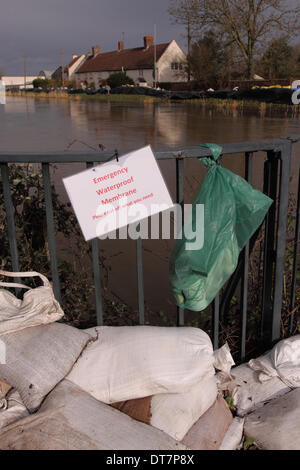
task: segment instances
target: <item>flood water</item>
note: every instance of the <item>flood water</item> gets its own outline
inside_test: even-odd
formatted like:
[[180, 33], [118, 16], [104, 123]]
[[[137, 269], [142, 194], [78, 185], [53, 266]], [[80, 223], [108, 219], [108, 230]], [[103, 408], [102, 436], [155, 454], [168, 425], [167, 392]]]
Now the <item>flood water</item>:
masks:
[[[191, 146], [206, 142], [225, 143], [244, 141], [256, 141], [289, 136], [300, 133], [300, 117], [291, 117], [269, 114], [264, 107], [259, 111], [246, 112], [240, 113], [233, 109], [210, 109], [191, 103], [124, 103], [23, 98], [7, 97], [7, 105], [0, 105], [0, 133], [1, 151], [22, 151], [26, 152], [65, 151], [69, 150], [90, 152], [101, 144], [108, 150], [118, 149], [125, 150], [136, 149], [150, 144], [154, 148], [160, 149], [175, 146]], [[174, 242], [162, 241], [144, 241], [144, 252], [145, 296], [146, 303], [151, 309], [168, 313], [175, 310], [168, 284], [168, 259]], [[109, 240], [102, 242], [112, 268], [109, 288], [133, 307], [137, 306], [135, 244], [131, 241], [118, 241]], [[185, 163], [185, 190], [186, 202], [191, 203], [205, 173], [200, 162], [188, 160]], [[62, 198], [67, 199], [61, 180], [63, 176], [71, 175], [84, 168], [79, 164], [60, 165], [53, 176], [55, 184]], [[165, 162], [160, 165], [173, 199], [175, 195], [175, 162]], [[254, 160], [253, 186], [260, 188], [262, 184], [263, 164], [263, 154], [256, 154]], [[224, 166], [241, 175], [244, 173], [244, 162], [242, 156], [224, 157]], [[298, 172], [300, 146], [295, 146], [292, 167], [292, 189], [296, 189], [296, 176]]]

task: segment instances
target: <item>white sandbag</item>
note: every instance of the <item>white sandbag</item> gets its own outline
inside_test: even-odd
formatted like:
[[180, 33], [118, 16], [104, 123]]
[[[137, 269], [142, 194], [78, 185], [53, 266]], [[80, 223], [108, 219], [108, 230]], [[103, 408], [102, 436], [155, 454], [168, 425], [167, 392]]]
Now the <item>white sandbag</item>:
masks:
[[236, 406], [238, 416], [242, 417], [253, 410], [261, 406], [266, 402], [288, 393], [291, 389], [284, 384], [278, 377], [272, 377], [269, 381], [261, 383], [259, 380], [257, 372], [250, 368], [248, 364], [244, 364], [231, 370], [231, 373], [233, 380], [227, 383], [227, 388], [234, 401], [234, 405]]
[[76, 384], [99, 400], [105, 403], [112, 403], [155, 395], [162, 393], [185, 393], [202, 378], [214, 372], [214, 359], [212, 343], [207, 334], [200, 329], [190, 328], [135, 326], [128, 327], [97, 327], [98, 339], [89, 344], [67, 377], [72, 382]]
[[43, 286], [32, 289], [23, 284], [0, 282], [0, 286], [25, 288], [29, 290], [24, 295], [22, 300], [17, 298], [10, 291], [0, 288], [0, 335], [22, 330], [22, 329], [39, 325], [52, 323], [57, 321], [63, 317], [64, 313], [56, 300], [50, 283], [46, 277], [36, 272], [32, 272], [20, 273], [21, 272], [12, 273], [0, 270], [1, 275], [12, 277], [33, 277], [37, 276], [41, 278], [43, 282]]
[[225, 450], [237, 450], [238, 448], [241, 444], [243, 437], [244, 422], [244, 418], [235, 417], [232, 423], [226, 433], [222, 443], [218, 450], [220, 450], [224, 451]]
[[99, 402], [76, 386], [64, 379], [49, 395], [38, 412], [7, 427], [0, 432], [0, 449], [5, 450], [139, 450], [187, 450], [186, 446], [176, 441], [161, 431], [132, 419], [120, 412], [105, 404]]
[[8, 393], [6, 397], [0, 400], [0, 430], [9, 425], [21, 419], [29, 414], [26, 408], [23, 403], [20, 395], [16, 390], [12, 390], [12, 391]]
[[1, 341], [5, 344], [6, 352], [6, 364], [0, 364], [0, 379], [16, 388], [20, 394], [25, 405], [29, 411], [33, 411], [37, 409], [46, 395], [68, 374], [84, 348], [91, 339], [89, 335], [83, 331], [61, 323], [53, 323], [48, 325], [43, 325], [37, 326], [1, 336]]
[[297, 388], [284, 396], [270, 402], [262, 408], [247, 416], [245, 421], [244, 432], [247, 437], [254, 439], [255, 444], [260, 448], [266, 450], [300, 450], [300, 389]]
[[168, 434], [176, 440], [181, 441], [188, 431], [195, 423], [213, 404], [217, 397], [217, 388], [215, 376], [211, 376], [203, 379], [192, 387], [189, 391], [183, 394], [165, 394], [153, 395], [151, 403], [151, 417], [150, 424]]
[[273, 377], [280, 377], [283, 382], [289, 387], [294, 388], [300, 387], [300, 335], [298, 335], [281, 341], [276, 345], [273, 348], [270, 352], [256, 359], [250, 361], [249, 365], [251, 368], [259, 373], [259, 380], [262, 382], [268, 381]]

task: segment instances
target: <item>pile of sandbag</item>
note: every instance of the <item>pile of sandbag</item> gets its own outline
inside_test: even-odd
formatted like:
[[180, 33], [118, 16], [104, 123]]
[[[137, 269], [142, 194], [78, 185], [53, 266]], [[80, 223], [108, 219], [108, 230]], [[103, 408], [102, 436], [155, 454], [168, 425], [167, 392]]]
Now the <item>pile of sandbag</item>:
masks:
[[[206, 333], [197, 328], [129, 327], [99, 327], [85, 331], [57, 322], [62, 317], [63, 312], [54, 297], [51, 285], [45, 277], [37, 273], [10, 273], [0, 272], [11, 277], [24, 277], [39, 276], [43, 282], [42, 286], [32, 289], [20, 284], [0, 282], [3, 287], [20, 287], [28, 289], [21, 300], [8, 291], [0, 288], [0, 338], [3, 354], [0, 363], [0, 380], [3, 384], [0, 396], [0, 448], [85, 448], [104, 448], [127, 449], [143, 448], [148, 449], [168, 448], [215, 449], [229, 444], [223, 441], [227, 431], [232, 425], [232, 416], [226, 403], [218, 392], [216, 379], [215, 368], [228, 374], [233, 363], [227, 344], [215, 353], [210, 339]], [[98, 426], [97, 437], [94, 441], [96, 415], [103, 424]], [[111, 438], [107, 441], [107, 429], [111, 424]], [[85, 413], [93, 415], [84, 419]], [[36, 429], [36, 440], [32, 437]], [[131, 425], [132, 433], [127, 430]], [[78, 439], [79, 434], [85, 437]]]
[[67, 377], [69, 381], [75, 384], [100, 401], [108, 404], [137, 420], [157, 428], [193, 449], [217, 449], [221, 444], [229, 427], [232, 423], [232, 415], [217, 388], [215, 368], [228, 372], [234, 363], [227, 345], [214, 353], [211, 341], [207, 334], [199, 329], [137, 326], [135, 327], [99, 327], [87, 330], [89, 334], [94, 336], [94, 341], [89, 344]]
[[224, 373], [219, 373], [219, 382], [223, 384], [223, 389], [227, 391], [232, 398], [238, 417], [245, 418], [244, 431], [245, 435], [253, 440], [259, 448], [267, 450], [300, 450], [300, 435], [299, 431], [300, 419], [300, 335], [279, 342], [272, 350], [261, 356], [231, 370], [231, 376], [227, 382], [224, 379]]
[[[65, 378], [73, 392], [60, 408], [61, 430], [66, 424], [63, 409], [71, 409], [74, 416], [78, 413], [72, 406], [72, 394], [78, 395], [80, 389], [81, 400], [94, 407], [93, 415], [104, 413], [107, 424], [110, 416], [114, 423], [119, 419], [125, 428], [132, 425], [133, 436], [140, 433], [140, 444], [134, 439], [128, 441], [130, 434], [127, 429], [122, 446], [118, 440], [121, 430], [110, 442], [114, 449], [137, 448], [147, 441], [147, 448], [155, 449], [160, 438], [162, 446], [165, 441], [174, 449], [176, 445], [194, 449], [218, 449], [232, 423], [232, 416], [216, 385], [215, 366], [230, 369], [232, 358], [226, 346], [214, 354], [210, 338], [201, 330], [189, 328], [129, 327], [101, 327], [84, 332], [63, 324], [56, 323], [49, 325], [41, 325], [1, 336], [7, 347], [7, 364], [0, 366], [0, 379], [10, 383], [20, 395], [20, 404], [24, 403], [19, 416], [20, 420], [6, 418], [6, 426], [0, 435], [0, 448], [60, 448], [80, 445], [75, 438], [83, 418], [79, 415], [72, 433], [68, 430], [69, 441], [65, 443], [64, 432], [59, 438], [60, 444], [55, 444], [55, 438], [41, 442], [43, 434], [37, 432], [38, 440], [32, 439], [33, 423], [39, 430], [43, 424], [45, 435], [49, 433], [49, 416], [55, 416], [54, 405], [59, 403], [51, 398], [57, 389], [58, 384]], [[100, 427], [95, 445], [102, 449], [107, 445]], [[95, 431], [94, 424], [84, 429], [89, 440]], [[157, 436], [148, 440], [148, 434], [157, 432]], [[23, 417], [27, 410], [35, 416]], [[74, 435], [74, 442], [70, 445], [70, 435]], [[30, 429], [27, 439], [26, 429]]]

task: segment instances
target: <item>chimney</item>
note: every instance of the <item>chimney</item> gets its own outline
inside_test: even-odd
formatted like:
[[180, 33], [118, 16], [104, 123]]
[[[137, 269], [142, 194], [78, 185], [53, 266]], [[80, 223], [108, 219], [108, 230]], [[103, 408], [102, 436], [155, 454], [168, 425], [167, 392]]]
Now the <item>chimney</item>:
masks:
[[92, 49], [92, 56], [95, 57], [99, 54], [100, 54], [100, 47], [98, 46], [93, 46]]
[[147, 36], [144, 36], [144, 48], [147, 49], [151, 46], [153, 46], [153, 36], [151, 35]]
[[72, 59], [77, 59], [78, 55], [76, 54], [72, 54]]
[[119, 52], [124, 50], [124, 42], [122, 41], [118, 41], [118, 50]]

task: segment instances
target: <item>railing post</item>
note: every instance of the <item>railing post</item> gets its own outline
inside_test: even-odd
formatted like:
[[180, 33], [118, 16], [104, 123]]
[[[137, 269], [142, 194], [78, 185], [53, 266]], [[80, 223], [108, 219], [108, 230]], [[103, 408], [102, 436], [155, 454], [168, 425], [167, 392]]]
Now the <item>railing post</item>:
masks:
[[290, 320], [290, 334], [293, 334], [293, 328], [295, 315], [294, 313], [296, 297], [296, 291], [297, 277], [299, 258], [298, 260], [299, 253], [300, 231], [300, 170], [299, 168], [298, 187], [298, 194], [296, 212], [296, 218], [295, 239], [293, 258], [293, 263], [292, 286], [291, 290], [290, 311], [291, 315]]
[[[3, 192], [7, 224], [8, 236], [11, 258], [12, 267], [13, 271], [18, 272], [20, 271], [19, 264], [18, 251], [16, 234], [16, 230], [14, 218], [14, 212], [15, 210], [13, 204], [12, 199], [9, 182], [9, 169], [7, 163], [1, 163], [1, 172], [3, 188]], [[17, 277], [14, 282], [22, 282]]]
[[290, 175], [291, 167], [292, 143], [290, 140], [286, 140], [283, 144], [281, 152], [280, 181], [279, 204], [277, 231], [276, 256], [275, 278], [274, 291], [273, 313], [271, 337], [272, 343], [280, 339], [281, 316], [282, 310], [282, 300], [284, 276], [285, 259], [287, 232], [287, 224], [289, 200]]
[[[180, 204], [182, 209], [182, 221], [181, 225], [183, 226], [184, 220], [184, 160], [181, 156], [177, 156], [176, 161], [176, 198], [177, 204]], [[184, 309], [177, 307], [177, 326], [184, 326], [185, 322], [184, 315]]]
[[266, 194], [274, 201], [266, 217], [264, 250], [263, 271], [262, 311], [261, 332], [262, 338], [268, 345], [271, 341], [272, 318], [273, 320], [272, 309], [273, 279], [274, 275], [275, 251], [276, 220], [277, 204], [278, 174], [278, 162], [280, 157], [280, 153], [273, 151], [269, 151], [267, 154], [268, 159], [265, 163], [264, 172], [264, 193]]
[[220, 309], [220, 298], [219, 293], [214, 300], [213, 303], [212, 308], [213, 312], [212, 325], [212, 333], [213, 339], [212, 337], [213, 346], [215, 350], [219, 348], [219, 329], [220, 317], [219, 313]]
[[[245, 359], [246, 353], [246, 335], [247, 329], [248, 307], [248, 277], [249, 267], [250, 245], [248, 241], [243, 251], [243, 269], [241, 281], [241, 334], [240, 349], [241, 359], [242, 363]], [[246, 181], [250, 184], [252, 183], [253, 159], [253, 153], [245, 153], [245, 177]]]
[[56, 249], [54, 217], [52, 197], [51, 186], [50, 174], [49, 167], [49, 163], [42, 163], [42, 169], [45, 197], [47, 227], [48, 241], [49, 245], [50, 263], [53, 282], [53, 288], [55, 296], [58, 302], [61, 302], [61, 297], [59, 277], [57, 255]]
[[[103, 303], [102, 298], [101, 275], [100, 269], [99, 250], [99, 243], [98, 239], [93, 239], [91, 242], [92, 253], [93, 271], [94, 278], [95, 294], [96, 310], [97, 326], [103, 326]], [[93, 162], [87, 162], [86, 165], [88, 169], [93, 167]]]
[[[138, 298], [139, 320], [139, 324], [144, 326], [145, 322], [145, 310], [144, 289], [143, 266], [143, 260], [142, 251], [143, 253], [142, 239], [140, 235], [136, 241], [137, 270], [138, 293]], [[138, 225], [136, 230], [140, 230], [140, 225]]]

